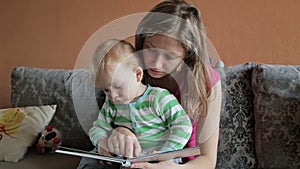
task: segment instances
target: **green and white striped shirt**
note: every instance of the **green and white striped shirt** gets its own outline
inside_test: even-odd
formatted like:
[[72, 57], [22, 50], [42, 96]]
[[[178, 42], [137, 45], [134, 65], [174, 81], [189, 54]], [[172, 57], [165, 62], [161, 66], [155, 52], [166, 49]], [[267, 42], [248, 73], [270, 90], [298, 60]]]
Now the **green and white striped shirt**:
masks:
[[135, 133], [142, 148], [143, 152], [149, 153], [154, 150], [159, 151], [167, 151], [179, 149], [182, 149], [188, 141], [192, 132], [192, 124], [188, 116], [174, 95], [170, 94], [168, 90], [156, 87], [147, 86], [147, 89], [141, 97], [135, 102], [128, 104], [115, 104], [106, 98], [105, 102], [102, 107], [99, 113], [98, 119], [93, 123], [93, 127], [89, 131], [89, 135], [92, 142], [96, 147], [98, 140], [102, 137], [108, 137], [110, 132], [113, 130], [111, 123], [113, 121], [115, 125], [121, 125], [130, 128]]

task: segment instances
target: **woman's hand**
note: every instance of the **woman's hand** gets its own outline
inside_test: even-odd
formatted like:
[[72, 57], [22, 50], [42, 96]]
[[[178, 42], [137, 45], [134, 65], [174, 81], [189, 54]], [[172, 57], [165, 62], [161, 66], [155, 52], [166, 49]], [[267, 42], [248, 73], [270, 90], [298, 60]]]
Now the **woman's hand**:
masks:
[[108, 139], [108, 147], [110, 152], [118, 155], [122, 155], [128, 158], [138, 157], [141, 151], [141, 147], [134, 133], [131, 132], [131, 131], [124, 127], [116, 127], [112, 132], [109, 138]]
[[179, 165], [171, 161], [162, 161], [164, 162], [155, 163], [141, 162], [137, 163], [133, 163], [131, 166], [131, 168], [149, 169], [166, 168], [164, 169], [169, 168], [174, 169]]

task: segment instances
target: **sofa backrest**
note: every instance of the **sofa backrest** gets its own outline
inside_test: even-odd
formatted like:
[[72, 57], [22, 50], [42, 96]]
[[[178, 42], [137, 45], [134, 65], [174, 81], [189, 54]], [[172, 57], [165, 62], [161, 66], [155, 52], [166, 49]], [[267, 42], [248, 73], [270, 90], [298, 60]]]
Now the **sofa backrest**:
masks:
[[300, 65], [275, 65], [248, 63], [239, 65], [228, 66], [218, 70], [222, 77], [223, 97], [223, 105], [220, 121], [220, 136], [219, 140], [217, 168], [228, 168], [233, 169], [258, 168], [262, 169], [279, 168], [289, 169], [300, 168], [300, 72]]
[[[84, 70], [73, 70], [53, 69], [49, 69], [25, 67], [17, 67], [12, 71], [11, 78], [11, 102], [14, 107], [37, 106], [53, 104], [57, 104], [57, 110], [50, 124], [51, 125], [59, 130], [62, 134], [62, 145], [68, 147], [76, 148], [86, 150], [91, 150], [93, 147], [87, 134], [87, 130], [91, 127], [93, 121], [97, 118], [99, 110], [96, 100], [101, 100], [99, 93], [95, 95], [95, 91], [90, 78], [88, 71]], [[98, 96], [95, 100], [96, 95]]]

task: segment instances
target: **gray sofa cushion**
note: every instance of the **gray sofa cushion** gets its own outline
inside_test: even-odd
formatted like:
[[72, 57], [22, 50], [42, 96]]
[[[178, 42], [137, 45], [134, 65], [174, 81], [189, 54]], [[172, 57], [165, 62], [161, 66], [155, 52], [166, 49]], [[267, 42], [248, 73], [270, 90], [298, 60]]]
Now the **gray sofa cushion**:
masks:
[[[91, 150], [93, 147], [85, 131], [92, 125], [92, 121], [96, 118], [99, 110], [94, 98], [89, 96], [96, 93], [91, 83], [91, 79], [89, 79], [89, 73], [85, 70], [72, 70], [52, 69], [48, 69], [24, 67], [17, 67], [12, 71], [11, 78], [12, 91], [11, 100], [13, 107], [32, 106], [36, 106], [52, 104], [57, 104], [57, 109], [53, 119], [50, 123], [51, 125], [61, 131], [62, 135], [62, 145], [64, 146], [86, 150]], [[89, 109], [89, 113], [85, 111]], [[80, 120], [77, 120], [79, 116]]]
[[255, 127], [256, 139], [256, 149], [258, 161], [258, 168], [280, 168], [289, 169], [300, 168], [300, 66], [266, 65], [258, 65], [253, 72], [253, 79], [252, 81], [254, 97], [254, 110], [256, 123]]
[[251, 89], [251, 76], [253, 68], [255, 65], [255, 63], [250, 63], [246, 64], [225, 67], [223, 70], [218, 70], [222, 78], [223, 101], [223, 106], [221, 114], [220, 125], [220, 131], [218, 151], [217, 168], [220, 169], [239, 169], [256, 168], [257, 165], [255, 157], [254, 121], [253, 108], [252, 103], [253, 97]]
[[25, 156], [22, 160], [16, 163], [8, 162], [0, 162], [0, 168], [3, 169], [76, 169], [82, 157], [69, 155], [59, 154], [39, 154], [33, 150], [31, 149]]

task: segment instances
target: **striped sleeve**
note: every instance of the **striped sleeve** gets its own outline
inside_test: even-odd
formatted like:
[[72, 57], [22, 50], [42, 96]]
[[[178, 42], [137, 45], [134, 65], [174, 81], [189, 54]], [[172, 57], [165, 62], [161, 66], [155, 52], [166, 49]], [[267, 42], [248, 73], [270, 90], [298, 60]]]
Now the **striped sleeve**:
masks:
[[192, 124], [189, 117], [177, 100], [174, 95], [170, 94], [167, 90], [162, 90], [162, 91], [158, 93], [155, 103], [157, 104], [157, 108], [159, 109], [160, 115], [165, 122], [165, 124], [168, 128], [169, 136], [160, 151], [168, 151], [172, 150], [181, 149], [185, 146], [189, 139], [191, 135], [192, 131]]
[[108, 133], [112, 130], [110, 123], [112, 120], [112, 110], [109, 106], [109, 102], [110, 101], [106, 100], [101, 109], [99, 113], [98, 117], [96, 121], [94, 121], [93, 125], [89, 131], [89, 134], [88, 132], [91, 141], [94, 146], [97, 146], [97, 144], [100, 138], [103, 137], [108, 137]]

